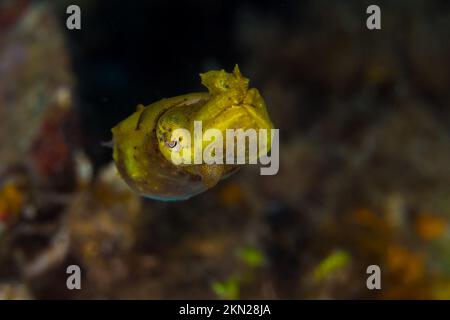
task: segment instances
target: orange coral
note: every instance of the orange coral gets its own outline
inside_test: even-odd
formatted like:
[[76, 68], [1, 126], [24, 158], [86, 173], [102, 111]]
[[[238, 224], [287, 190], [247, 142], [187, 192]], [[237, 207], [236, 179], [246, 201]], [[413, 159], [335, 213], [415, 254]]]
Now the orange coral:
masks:
[[238, 184], [234, 183], [229, 183], [220, 190], [219, 195], [219, 199], [222, 205], [227, 206], [232, 206], [237, 204], [241, 204], [244, 200], [244, 194], [242, 189]]
[[388, 248], [386, 259], [389, 269], [392, 273], [396, 275], [401, 279], [403, 283], [412, 283], [418, 281], [424, 274], [424, 262], [422, 257], [412, 252], [408, 249], [397, 245], [393, 245]]
[[433, 240], [438, 238], [442, 236], [445, 231], [447, 227], [447, 221], [441, 217], [434, 215], [426, 213], [421, 213], [416, 219], [415, 224], [415, 228], [417, 233], [422, 239], [427, 240]]
[[24, 204], [24, 197], [22, 193], [16, 184], [12, 183], [6, 183], [0, 191], [0, 222], [8, 222], [12, 218], [18, 215], [22, 209]]

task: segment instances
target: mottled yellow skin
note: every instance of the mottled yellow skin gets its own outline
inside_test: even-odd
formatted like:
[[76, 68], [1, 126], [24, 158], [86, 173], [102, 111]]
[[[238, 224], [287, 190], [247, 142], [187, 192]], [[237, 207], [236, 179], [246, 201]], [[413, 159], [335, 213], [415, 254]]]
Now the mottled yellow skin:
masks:
[[228, 73], [223, 70], [217, 71], [210, 71], [200, 75], [203, 83], [208, 89], [209, 93], [193, 93], [161, 100], [146, 107], [139, 106], [136, 112], [112, 129], [113, 135], [114, 151], [113, 156], [117, 167], [124, 180], [136, 191], [151, 198], [163, 200], [179, 200], [186, 199], [213, 186], [222, 178], [235, 171], [236, 165], [207, 164], [175, 165], [171, 159], [171, 153], [178, 150], [173, 148], [172, 133], [175, 129], [182, 128], [188, 129], [193, 137], [193, 131], [194, 121], [202, 121], [204, 131], [211, 127], [222, 131], [225, 138], [225, 129], [272, 129], [273, 125], [268, 115], [264, 101], [256, 89], [248, 89], [248, 79], [243, 77], [236, 65], [233, 73]]

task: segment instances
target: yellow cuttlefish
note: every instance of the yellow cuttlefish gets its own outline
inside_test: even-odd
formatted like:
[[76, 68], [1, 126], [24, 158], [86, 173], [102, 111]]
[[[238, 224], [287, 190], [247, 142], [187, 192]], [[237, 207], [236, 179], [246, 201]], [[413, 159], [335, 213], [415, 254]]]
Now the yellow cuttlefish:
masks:
[[[160, 100], [145, 107], [140, 105], [133, 114], [118, 124], [112, 129], [113, 137], [113, 157], [117, 168], [121, 176], [134, 191], [148, 198], [167, 201], [185, 200], [212, 187], [222, 179], [236, 171], [241, 165], [233, 164], [207, 163], [195, 164], [175, 164], [172, 160], [172, 152], [180, 152], [181, 138], [173, 139], [172, 133], [181, 128], [185, 128], [194, 134], [194, 122], [201, 121], [203, 130], [213, 128], [221, 131], [225, 135], [226, 129], [265, 129], [270, 132], [273, 127], [264, 101], [256, 88], [248, 88], [249, 80], [242, 76], [236, 64], [233, 73], [228, 73], [223, 70], [215, 70], [200, 74], [202, 84], [207, 88], [209, 92], [192, 93]], [[266, 152], [270, 152], [270, 144]]]

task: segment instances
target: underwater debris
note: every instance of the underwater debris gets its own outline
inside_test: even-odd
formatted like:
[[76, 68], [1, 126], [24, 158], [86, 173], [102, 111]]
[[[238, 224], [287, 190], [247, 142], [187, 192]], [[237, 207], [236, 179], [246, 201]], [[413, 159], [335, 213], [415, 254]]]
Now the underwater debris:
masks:
[[108, 292], [109, 288], [127, 275], [128, 266], [126, 262], [126, 258], [135, 241], [137, 227], [142, 207], [140, 200], [125, 184], [117, 174], [115, 166], [112, 164], [102, 169], [92, 185], [90, 185], [76, 196], [69, 205], [67, 215], [68, 234], [70, 241], [70, 249], [72, 254], [85, 269], [91, 286], [101, 292]]
[[91, 182], [93, 178], [93, 166], [90, 160], [85, 154], [82, 150], [77, 150], [74, 155], [75, 168], [76, 174], [77, 185], [80, 189], [81, 188], [88, 186]]
[[64, 224], [59, 227], [59, 228], [52, 237], [50, 241], [50, 245], [48, 246], [36, 256], [29, 260], [23, 263], [22, 271], [24, 275], [27, 279], [39, 279], [39, 276], [41, 276], [53, 268], [57, 267], [63, 262], [67, 255], [70, 243], [69, 244], [69, 239], [67, 226]]
[[29, 300], [33, 299], [28, 287], [25, 284], [21, 283], [0, 283], [0, 300]]
[[[42, 134], [44, 124], [57, 109], [63, 101], [68, 111], [67, 102], [70, 98], [73, 82], [68, 53], [66, 49], [62, 30], [56, 17], [48, 3], [41, 3], [27, 6], [14, 25], [7, 29], [2, 31], [2, 40], [0, 44], [0, 117], [2, 121], [0, 127], [0, 172], [7, 170], [11, 165], [22, 164], [29, 158], [29, 150], [40, 130]], [[54, 145], [53, 137], [58, 135], [51, 135], [44, 143]], [[62, 92], [66, 92], [65, 99], [61, 99]], [[21, 7], [29, 1], [21, 1]]]
[[66, 109], [58, 106], [54, 106], [49, 108], [48, 112], [42, 123], [41, 127], [30, 148], [31, 163], [29, 165], [32, 169], [37, 179], [47, 185], [64, 186], [72, 185], [74, 180], [73, 163], [73, 154], [72, 147], [68, 142], [64, 130], [67, 126], [69, 120], [73, 115]]

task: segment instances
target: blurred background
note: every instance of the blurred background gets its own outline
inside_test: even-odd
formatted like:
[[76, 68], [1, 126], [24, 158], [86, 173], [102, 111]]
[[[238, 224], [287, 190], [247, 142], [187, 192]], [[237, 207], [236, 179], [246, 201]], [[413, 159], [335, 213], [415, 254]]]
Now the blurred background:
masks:
[[[259, 0], [223, 1], [124, 1], [112, 0], [56, 1], [0, 0], [0, 299], [86, 298], [189, 299], [352, 299], [450, 299], [450, 91], [450, 3], [446, 1], [405, 0], [391, 1], [263, 1]], [[259, 168], [251, 165], [208, 191], [185, 202], [160, 202], [142, 198], [130, 191], [116, 173], [110, 150], [100, 144], [111, 139], [110, 129], [134, 111], [137, 104], [148, 104], [165, 97], [203, 90], [197, 73], [223, 68], [230, 71], [236, 62], [266, 100], [275, 127], [280, 129], [280, 172], [274, 176], [259, 176]], [[381, 6], [382, 30], [370, 31], [366, 28], [366, 7], [372, 3]], [[82, 267], [82, 290], [66, 289], [66, 267], [72, 263]], [[66, 7], [72, 3], [81, 6], [82, 30], [66, 29]], [[366, 267], [379, 264], [382, 274], [381, 290], [366, 289]]]

